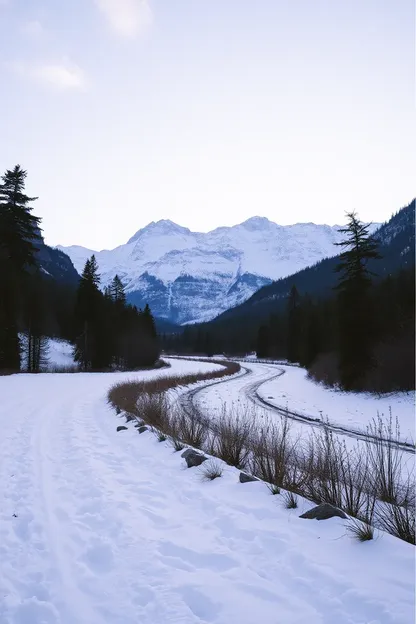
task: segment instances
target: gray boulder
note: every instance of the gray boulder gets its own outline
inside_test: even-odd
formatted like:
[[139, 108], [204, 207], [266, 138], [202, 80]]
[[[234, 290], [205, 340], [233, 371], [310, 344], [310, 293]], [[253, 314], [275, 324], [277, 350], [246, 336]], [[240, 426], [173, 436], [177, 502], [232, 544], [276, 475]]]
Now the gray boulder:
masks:
[[187, 464], [188, 468], [201, 465], [205, 461], [209, 459], [203, 455], [192, 449], [186, 449], [181, 455], [182, 458], [184, 458]]
[[347, 518], [347, 515], [340, 509], [328, 503], [323, 503], [306, 512], [300, 516], [300, 518], [309, 519], [325, 520], [334, 517], [339, 517], [345, 519]]
[[148, 430], [148, 427], [144, 425], [143, 425], [138, 428], [139, 435], [140, 434], [141, 434]]
[[124, 430], [125, 430], [129, 429], [125, 426], [118, 426], [117, 428], [117, 432]]
[[260, 480], [256, 478], [243, 472], [240, 472], [239, 479], [240, 483], [244, 483], [251, 482], [259, 481]]
[[186, 449], [185, 449], [181, 455], [182, 458], [186, 459], [188, 455], [197, 452], [192, 449], [188, 448]]

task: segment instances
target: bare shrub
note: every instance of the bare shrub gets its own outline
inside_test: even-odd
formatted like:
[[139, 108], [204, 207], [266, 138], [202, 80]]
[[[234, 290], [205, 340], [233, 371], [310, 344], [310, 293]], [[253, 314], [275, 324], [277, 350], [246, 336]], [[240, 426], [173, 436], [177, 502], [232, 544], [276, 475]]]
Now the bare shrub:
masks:
[[290, 491], [286, 491], [283, 495], [283, 499], [285, 507], [288, 509], [296, 509], [298, 506], [298, 498], [296, 494]]
[[211, 481], [222, 476], [223, 472], [223, 468], [222, 464], [214, 459], [211, 459], [203, 464], [200, 471], [201, 475], [203, 481]]
[[373, 540], [374, 536], [374, 528], [369, 524], [353, 519], [355, 520], [351, 519], [347, 525], [346, 530], [357, 540], [361, 542]]
[[184, 449], [185, 447], [185, 446], [181, 441], [176, 438], [170, 438], [170, 440], [169, 440], [171, 445], [174, 449], [175, 452], [178, 452]]
[[268, 488], [270, 492], [272, 495], [276, 495], [280, 494], [280, 487], [276, 485], [268, 483]]
[[415, 509], [408, 506], [403, 507], [395, 505], [389, 505], [389, 507], [382, 512], [377, 512], [377, 522], [378, 526], [387, 532], [403, 540], [415, 545]]
[[277, 423], [268, 423], [252, 436], [251, 446], [252, 450], [252, 473], [267, 482], [276, 486], [287, 488], [289, 483], [293, 484], [293, 467], [296, 463], [297, 459], [296, 454], [296, 447], [298, 440], [293, 441], [290, 435], [290, 424], [288, 419], [284, 418]]
[[219, 457], [228, 464], [236, 467], [242, 469], [246, 466], [250, 451], [250, 441], [253, 428], [253, 422], [248, 419], [247, 414], [241, 416], [232, 409], [228, 414], [224, 404], [220, 417], [215, 424], [215, 434], [213, 444], [214, 454]]
[[398, 504], [392, 504], [386, 503], [377, 506], [375, 516], [377, 526], [391, 534], [403, 540], [412, 544], [416, 544], [415, 533], [415, 524], [416, 496], [414, 484], [413, 475], [409, 474], [405, 488], [406, 492], [405, 498]]
[[340, 463], [346, 460], [345, 449], [339, 441], [327, 427], [318, 432], [314, 432], [310, 438], [307, 448], [306, 459], [304, 469], [308, 476], [305, 485], [306, 494], [312, 500], [318, 503], [326, 502], [338, 507], [342, 507], [342, 490], [340, 470]]
[[178, 432], [178, 438], [186, 444], [195, 448], [201, 449], [203, 446], [208, 434], [208, 426], [205, 421], [190, 417], [185, 414], [179, 414], [177, 417], [176, 425]]
[[367, 429], [367, 433], [372, 436], [372, 440], [367, 442], [367, 453], [369, 464], [371, 479], [371, 488], [377, 495], [379, 499], [388, 503], [399, 503], [402, 490], [402, 486], [401, 482], [403, 471], [403, 456], [401, 451], [393, 441], [400, 441], [400, 431], [397, 419], [394, 428], [393, 426], [392, 413], [386, 421], [378, 414], [376, 419], [371, 422]]
[[112, 386], [108, 394], [108, 401], [114, 408], [117, 406], [124, 411], [140, 415], [137, 410], [137, 401], [142, 394], [160, 394], [170, 389], [195, 383], [200, 381], [204, 381], [222, 378], [226, 376], [233, 375], [240, 371], [240, 366], [237, 362], [232, 362], [212, 360], [200, 360], [221, 365], [223, 369], [216, 371], [212, 371], [208, 373], [201, 373], [178, 376], [162, 377], [144, 382], [140, 381], [120, 382]]
[[169, 427], [169, 404], [165, 395], [161, 393], [151, 394], [146, 392], [140, 395], [137, 401], [137, 411], [146, 423], [160, 431], [166, 431]]

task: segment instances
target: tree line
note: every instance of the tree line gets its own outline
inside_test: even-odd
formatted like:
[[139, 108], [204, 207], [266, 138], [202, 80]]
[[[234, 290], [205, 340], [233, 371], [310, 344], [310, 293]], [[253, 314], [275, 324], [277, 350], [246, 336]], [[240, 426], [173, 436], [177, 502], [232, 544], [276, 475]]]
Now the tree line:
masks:
[[307, 368], [312, 377], [329, 385], [337, 385], [346, 390], [367, 390], [381, 392], [413, 389], [415, 384], [414, 347], [414, 296], [415, 274], [414, 266], [403, 269], [381, 280], [375, 280], [367, 264], [380, 259], [377, 241], [369, 234], [369, 228], [359, 220], [355, 213], [349, 213], [347, 226], [341, 230], [345, 239], [339, 243], [342, 251], [335, 269], [339, 278], [331, 296], [312, 296], [307, 293], [300, 295], [294, 283], [285, 299], [277, 300], [274, 309], [268, 318], [257, 322], [255, 317], [215, 321], [197, 326], [186, 327], [182, 333], [163, 337], [163, 346], [168, 351], [192, 352], [210, 355], [221, 353], [240, 355], [255, 351], [259, 358], [283, 359], [298, 363]]
[[94, 254], [86, 263], [78, 287], [75, 306], [75, 360], [83, 370], [104, 370], [114, 366], [118, 369], [125, 370], [154, 365], [159, 356], [159, 348], [154, 320], [148, 304], [143, 311], [126, 303], [125, 289], [120, 279], [116, 274], [109, 286], [105, 287], [104, 292], [100, 290], [100, 278]]
[[153, 316], [148, 305], [143, 311], [127, 304], [124, 286], [116, 275], [109, 286], [101, 290], [97, 264], [94, 256], [87, 260], [81, 277], [77, 284], [65, 284], [49, 277], [38, 261], [39, 248], [43, 243], [40, 227], [41, 219], [33, 215], [33, 202], [38, 198], [26, 196], [25, 187], [27, 173], [18, 165], [1, 176], [0, 192], [0, 372], [16, 372], [22, 369], [32, 372], [39, 372], [46, 365], [48, 337], [64, 338], [74, 345], [75, 360], [83, 371], [95, 370], [124, 369], [153, 366], [159, 356], [159, 346]]

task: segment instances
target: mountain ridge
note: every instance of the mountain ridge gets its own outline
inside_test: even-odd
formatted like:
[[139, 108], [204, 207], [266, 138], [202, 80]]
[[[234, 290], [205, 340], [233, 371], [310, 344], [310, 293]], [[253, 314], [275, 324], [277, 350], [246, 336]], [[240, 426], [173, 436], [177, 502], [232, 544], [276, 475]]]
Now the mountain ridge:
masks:
[[79, 246], [56, 247], [70, 256], [78, 272], [82, 272], [85, 260], [95, 253], [104, 287], [117, 273], [124, 282], [129, 301], [141, 307], [148, 302], [156, 316], [178, 324], [183, 324], [207, 321], [246, 300], [261, 287], [336, 253], [334, 243], [340, 240], [339, 226], [318, 225], [311, 222], [282, 226], [264, 217], [254, 216], [234, 226], [220, 226], [207, 233], [194, 232], [167, 219], [150, 223], [137, 231], [128, 241], [112, 250], [97, 251]]

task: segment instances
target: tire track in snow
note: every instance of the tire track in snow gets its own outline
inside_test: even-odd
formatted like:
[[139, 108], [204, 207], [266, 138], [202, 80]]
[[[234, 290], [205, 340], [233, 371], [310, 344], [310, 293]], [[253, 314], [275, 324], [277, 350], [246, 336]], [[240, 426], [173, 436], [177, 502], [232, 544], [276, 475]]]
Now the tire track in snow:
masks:
[[[391, 440], [373, 435], [357, 429], [350, 428], [291, 410], [286, 407], [274, 405], [259, 395], [259, 390], [262, 385], [282, 376], [288, 372], [277, 365], [258, 363], [256, 365], [268, 367], [270, 374], [265, 378], [246, 383], [238, 390], [248, 400], [257, 406], [285, 417], [291, 420], [313, 427], [326, 429], [338, 435], [345, 436], [353, 439], [375, 443], [380, 441], [384, 444], [391, 444], [402, 452], [412, 454], [416, 452], [415, 446], [408, 442], [399, 440]], [[199, 412], [201, 419], [203, 418], [197, 405], [198, 396], [207, 389], [220, 384], [231, 384], [235, 381], [239, 382], [242, 378], [255, 372], [246, 365], [241, 367], [245, 370], [244, 375], [230, 379], [225, 378], [202, 387], [193, 389], [180, 397], [180, 404], [188, 414], [195, 414]], [[215, 430], [215, 425], [211, 428]]]

